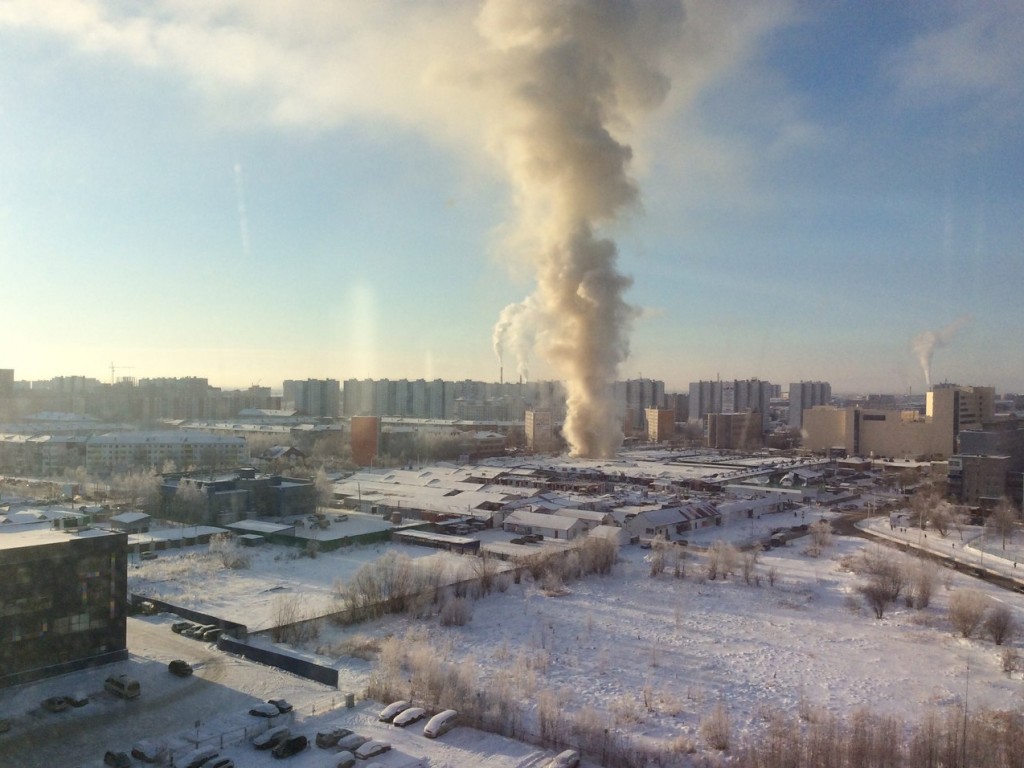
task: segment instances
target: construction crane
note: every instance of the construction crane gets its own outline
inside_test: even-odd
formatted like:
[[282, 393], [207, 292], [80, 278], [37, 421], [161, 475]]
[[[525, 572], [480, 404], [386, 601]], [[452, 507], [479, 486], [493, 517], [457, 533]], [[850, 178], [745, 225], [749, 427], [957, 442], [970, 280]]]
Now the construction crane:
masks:
[[110, 365], [111, 377], [111, 385], [115, 384], [115, 372], [118, 370], [131, 370], [134, 368], [131, 366], [116, 366], [112, 361]]

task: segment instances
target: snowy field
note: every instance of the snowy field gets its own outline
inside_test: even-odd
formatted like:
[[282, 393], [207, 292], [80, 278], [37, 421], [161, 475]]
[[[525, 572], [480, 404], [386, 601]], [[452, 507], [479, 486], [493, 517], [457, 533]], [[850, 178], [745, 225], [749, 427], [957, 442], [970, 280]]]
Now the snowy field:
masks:
[[[325, 622], [317, 639], [295, 651], [340, 668], [344, 689], [365, 690], [372, 666], [367, 662], [327, 653], [327, 649], [376, 644], [387, 636], [410, 637], [433, 644], [440, 658], [471, 666], [482, 687], [512, 675], [519, 678], [519, 693], [527, 700], [546, 690], [570, 710], [588, 705], [608, 714], [622, 728], [660, 740], [689, 737], [698, 742], [698, 723], [719, 703], [727, 709], [735, 738], [757, 734], [771, 712], [808, 718], [826, 710], [842, 717], [861, 707], [914, 720], [933, 708], [961, 704], [968, 689], [971, 706], [1018, 710], [1023, 705], [1019, 672], [1009, 678], [1001, 669], [1002, 649], [980, 636], [965, 640], [953, 631], [947, 616], [949, 596], [959, 588], [974, 588], [1009, 606], [1023, 626], [1024, 597], [951, 570], [941, 568], [931, 606], [919, 611], [897, 602], [879, 621], [856, 592], [863, 580], [843, 565], [862, 548], [880, 546], [838, 536], [818, 558], [807, 555], [807, 537], [761, 554], [756, 571], [760, 584], [746, 584], [738, 573], [727, 580], [702, 578], [703, 558], [698, 552], [685, 555], [682, 579], [670, 569], [655, 579], [650, 576], [650, 551], [627, 545], [612, 575], [568, 582], [566, 595], [549, 596], [528, 578], [473, 603], [472, 620], [463, 627], [442, 627], [438, 620], [393, 616], [344, 629]], [[225, 571], [198, 553], [170, 556], [145, 564], [133, 574], [131, 587], [258, 626], [269, 617], [273, 596], [284, 592], [325, 607], [330, 606], [332, 585], [392, 548], [415, 558], [445, 558], [453, 572], [466, 558], [413, 547], [374, 547], [324, 554], [315, 559], [290, 557], [285, 549], [269, 546], [259, 550], [249, 570]], [[756, 522], [767, 529], [779, 522], [794, 524], [791, 515]], [[818, 513], [808, 509], [799, 519], [810, 522]]]

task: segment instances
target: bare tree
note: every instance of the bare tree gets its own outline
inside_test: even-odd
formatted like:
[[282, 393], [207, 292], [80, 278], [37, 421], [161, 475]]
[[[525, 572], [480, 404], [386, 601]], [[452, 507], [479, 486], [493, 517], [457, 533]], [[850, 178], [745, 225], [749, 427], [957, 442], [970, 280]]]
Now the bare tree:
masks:
[[1003, 496], [992, 511], [986, 523], [986, 527], [1001, 537], [1002, 549], [1006, 549], [1007, 539], [1012, 538], [1018, 526], [1018, 517], [1016, 509], [1008, 497]]

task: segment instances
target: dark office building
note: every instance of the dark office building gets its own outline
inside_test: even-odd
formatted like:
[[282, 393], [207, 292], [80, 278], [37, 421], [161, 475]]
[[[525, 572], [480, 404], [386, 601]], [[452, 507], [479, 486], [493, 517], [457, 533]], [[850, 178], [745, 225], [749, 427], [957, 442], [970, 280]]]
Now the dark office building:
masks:
[[36, 530], [0, 535], [0, 613], [0, 688], [128, 658], [126, 635], [127, 584], [127, 535], [93, 530], [78, 533], [52, 530]]

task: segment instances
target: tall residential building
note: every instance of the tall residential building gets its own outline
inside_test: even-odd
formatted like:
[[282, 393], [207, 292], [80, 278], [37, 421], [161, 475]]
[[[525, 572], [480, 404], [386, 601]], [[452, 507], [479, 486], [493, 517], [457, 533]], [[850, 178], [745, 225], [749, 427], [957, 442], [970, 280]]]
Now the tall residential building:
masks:
[[341, 391], [339, 382], [333, 379], [320, 380], [314, 379], [302, 380], [286, 380], [283, 384], [284, 401], [292, 404], [295, 409], [309, 416], [335, 418], [339, 418], [341, 411]]
[[788, 424], [793, 427], [801, 427], [803, 423], [803, 411], [818, 405], [828, 405], [831, 401], [831, 385], [827, 382], [814, 381], [810, 382], [789, 383], [789, 411]]
[[728, 413], [708, 414], [708, 447], [715, 449], [750, 450], [763, 447], [764, 441], [760, 414], [755, 411], [745, 411], [741, 413]]
[[675, 434], [675, 411], [670, 409], [648, 408], [646, 412], [647, 433], [648, 441], [656, 443], [663, 443], [672, 440]]
[[689, 389], [689, 422], [703, 421], [709, 414], [721, 414], [742, 413], [747, 411], [756, 412], [760, 415], [762, 433], [768, 429], [773, 384], [756, 379], [730, 380], [703, 381], [691, 383]]
[[539, 453], [547, 453], [555, 450], [554, 429], [552, 414], [550, 410], [528, 410], [526, 413], [525, 428], [527, 448], [532, 451]]
[[381, 442], [381, 420], [379, 416], [352, 416], [350, 424], [350, 434], [352, 457], [354, 464], [363, 467], [372, 466], [373, 460], [378, 456]]

